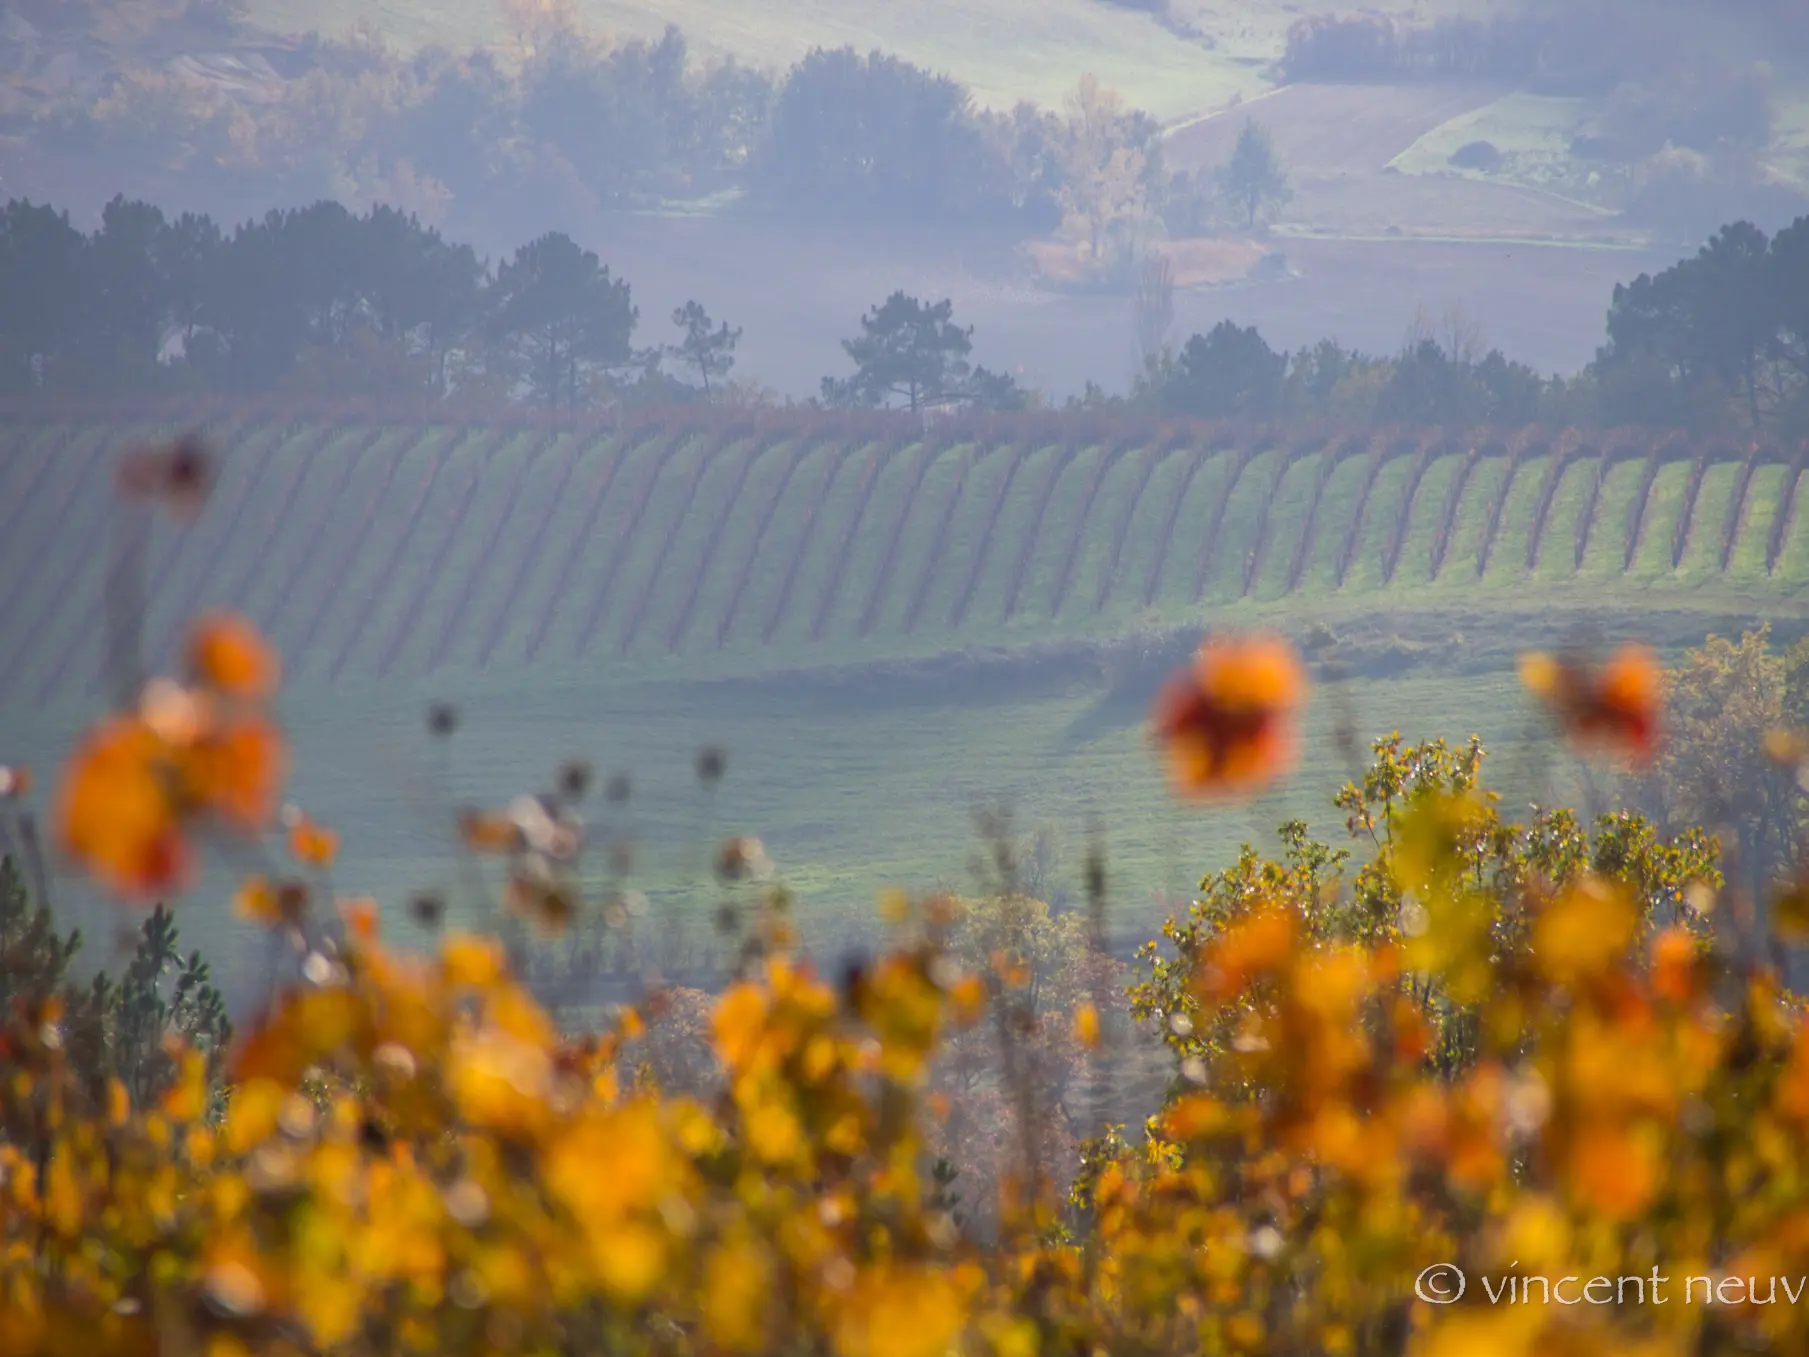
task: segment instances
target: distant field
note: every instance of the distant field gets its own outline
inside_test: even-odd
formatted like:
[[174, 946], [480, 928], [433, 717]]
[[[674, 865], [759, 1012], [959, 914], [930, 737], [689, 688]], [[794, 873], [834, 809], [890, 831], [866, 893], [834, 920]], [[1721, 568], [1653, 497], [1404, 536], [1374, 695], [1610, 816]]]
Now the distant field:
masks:
[[[964, 81], [982, 104], [1005, 108], [1024, 98], [1056, 108], [1082, 74], [1090, 72], [1160, 119], [1172, 118], [1258, 92], [1266, 84], [1257, 61], [1235, 57], [1169, 31], [1143, 12], [1090, 0], [845, 0], [578, 0], [576, 8], [592, 29], [625, 37], [656, 37], [668, 23], [680, 26], [700, 54], [731, 54], [746, 63], [783, 70], [814, 46], [883, 50]], [[434, 43], [456, 47], [500, 42], [506, 35], [494, 0], [315, 0], [304, 8], [289, 0], [251, 0], [251, 20], [276, 31], [344, 32], [357, 22], [375, 25], [388, 39], [410, 48]]]
[[[1801, 608], [1809, 602], [1809, 531], [1798, 508], [1805, 448], [1741, 447], [1638, 434], [1378, 432], [1326, 434], [1048, 418], [921, 431], [903, 423], [773, 415], [762, 418], [656, 418], [624, 430], [301, 424], [252, 417], [220, 430], [232, 450], [213, 509], [189, 535], [159, 537], [150, 558], [148, 643], [168, 657], [183, 621], [202, 605], [230, 605], [255, 618], [293, 658], [293, 679], [308, 686], [424, 681], [455, 673], [572, 672], [614, 680], [741, 675], [1125, 634], [1237, 616], [1435, 607]], [[0, 710], [32, 710], [94, 686], [107, 523], [107, 459], [129, 434], [119, 424], [10, 425], [0, 468], [0, 634], [17, 644], [0, 655]]]

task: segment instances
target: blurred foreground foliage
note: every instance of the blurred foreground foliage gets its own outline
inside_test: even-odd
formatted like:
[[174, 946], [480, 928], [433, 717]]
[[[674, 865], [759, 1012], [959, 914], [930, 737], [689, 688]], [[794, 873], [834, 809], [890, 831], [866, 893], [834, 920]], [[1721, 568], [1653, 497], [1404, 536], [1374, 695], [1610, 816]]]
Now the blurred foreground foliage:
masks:
[[[1105, 858], [1088, 857], [1085, 910], [1058, 914], [1013, 885], [1016, 864], [1000, 849], [998, 889], [976, 899], [884, 897], [891, 946], [825, 977], [807, 957], [758, 840], [729, 839], [715, 862], [738, 941], [734, 973], [717, 996], [657, 986], [581, 1034], [563, 1033], [516, 975], [498, 938], [447, 930], [429, 955], [386, 945], [375, 904], [336, 893], [332, 831], [277, 803], [288, 752], [267, 706], [281, 675], [274, 653], [240, 620], [214, 614], [197, 624], [183, 678], [152, 678], [80, 743], [55, 799], [54, 834], [64, 854], [127, 898], [154, 899], [186, 882], [200, 850], [226, 843], [262, 864], [237, 895], [288, 957], [265, 1012], [234, 1036], [201, 960], [178, 954], [170, 913], [148, 916], [123, 981], [72, 979], [77, 948], [10, 871], [0, 881], [0, 1351], [8, 1354], [755, 1353], [885, 1357], [1071, 1354], [1704, 1354], [1803, 1350], [1803, 1310], [1768, 1298], [1809, 1274], [1809, 1017], [1779, 976], [1779, 941], [1809, 923], [1786, 873], [1769, 901], [1724, 883], [1719, 838], [1624, 811], [1507, 813], [1484, 781], [1482, 746], [1383, 738], [1337, 798], [1346, 847], [1285, 824], [1277, 860], [1248, 850], [1141, 954], [1133, 983], [1104, 952]], [[1163, 695], [1155, 727], [1184, 795], [1243, 795], [1291, 758], [1305, 673], [1280, 640], [1218, 637]], [[590, 908], [578, 872], [587, 776], [568, 768], [557, 792], [455, 815], [473, 866], [501, 863], [508, 912], [547, 930]], [[1570, 737], [1656, 768], [1661, 674], [1649, 652], [1629, 646], [1604, 664], [1529, 656], [1526, 681]], [[1113, 1085], [1158, 1041], [1167, 1047], [1170, 1088], [1146, 1123], [1109, 1122]], [[141, 456], [121, 484], [128, 497], [193, 505], [196, 467]], [[1491, 1301], [1506, 1277], [1610, 1281], [1608, 1301]], [[35, 841], [24, 776], [6, 773], [8, 841]], [[1782, 726], [1761, 735], [1774, 765], [1801, 759]], [[1689, 1279], [1715, 1283], [1714, 1304], [1684, 1299]]]

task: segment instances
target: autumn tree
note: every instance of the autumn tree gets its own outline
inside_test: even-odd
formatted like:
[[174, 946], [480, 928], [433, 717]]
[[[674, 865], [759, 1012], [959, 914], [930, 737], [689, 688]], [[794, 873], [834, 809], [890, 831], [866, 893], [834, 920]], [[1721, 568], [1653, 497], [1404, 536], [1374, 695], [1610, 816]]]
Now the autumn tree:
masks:
[[1132, 232], [1148, 218], [1151, 204], [1150, 186], [1160, 179], [1159, 144], [1148, 116], [1127, 111], [1122, 96], [1087, 73], [1067, 99], [1059, 197], [1064, 213], [1064, 232], [1079, 243], [1086, 263], [1093, 269], [1110, 268], [1129, 245]]
[[1796, 868], [1809, 844], [1809, 807], [1798, 779], [1807, 755], [1794, 748], [1809, 728], [1809, 641], [1784, 649], [1773, 648], [1768, 624], [1734, 639], [1712, 635], [1688, 653], [1668, 677], [1665, 748], [1653, 772], [1634, 793], [1654, 802], [1666, 822], [1713, 826], [1727, 838], [1737, 883], [1754, 898]]

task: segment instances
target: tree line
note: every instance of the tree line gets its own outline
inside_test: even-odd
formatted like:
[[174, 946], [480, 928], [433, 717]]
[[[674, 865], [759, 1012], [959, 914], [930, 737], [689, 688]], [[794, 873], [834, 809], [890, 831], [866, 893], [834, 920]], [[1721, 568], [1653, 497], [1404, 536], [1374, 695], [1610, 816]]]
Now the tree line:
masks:
[[599, 208], [650, 208], [680, 200], [821, 219], [869, 219], [890, 224], [987, 226], [1034, 235], [1065, 227], [1123, 256], [1132, 232], [1199, 217], [1204, 184], [1165, 169], [1158, 123], [1088, 77], [1058, 111], [1023, 103], [1005, 112], [978, 108], [962, 83], [885, 53], [816, 49], [777, 76], [727, 60], [698, 60], [676, 26], [656, 40], [611, 41], [584, 29], [565, 7], [516, 5], [513, 51], [431, 49], [407, 56], [375, 40], [313, 41], [293, 55], [294, 73], [266, 90], [253, 118], [228, 91], [157, 68], [121, 70], [98, 99], [66, 100], [39, 119], [39, 135], [56, 151], [127, 154], [190, 186], [200, 180], [235, 191], [388, 202], [442, 225], [456, 206], [493, 220], [543, 219], [582, 201]]
[[[493, 266], [412, 215], [383, 205], [357, 216], [335, 201], [268, 213], [227, 231], [209, 217], [115, 197], [89, 234], [51, 207], [15, 200], [0, 209], [0, 394], [311, 392], [477, 405], [516, 400], [569, 409], [617, 401], [648, 405], [772, 400], [734, 377], [741, 331], [692, 300], [672, 313], [666, 339], [643, 343], [631, 287], [591, 251], [559, 232], [539, 236]], [[1148, 256], [1135, 310], [1144, 364], [1128, 395], [1109, 396], [1094, 383], [1069, 406], [1219, 418], [1325, 417], [1347, 423], [1643, 425], [1694, 430], [1746, 428], [1790, 435], [1809, 431], [1809, 216], [1771, 237], [1745, 221], [1724, 227], [1694, 256], [1616, 288], [1606, 319], [1607, 342], [1580, 373], [1548, 377], [1483, 345], [1461, 313], [1422, 323], [1394, 355], [1359, 353], [1329, 338], [1291, 353], [1273, 348], [1256, 329], [1225, 321], [1175, 347], [1167, 343], [1173, 290], [1157, 256]], [[1018, 410], [1047, 403], [1011, 376], [972, 364], [973, 327], [957, 324], [951, 301], [928, 302], [898, 291], [870, 309], [843, 348], [854, 370], [825, 376], [815, 401], [835, 407]]]

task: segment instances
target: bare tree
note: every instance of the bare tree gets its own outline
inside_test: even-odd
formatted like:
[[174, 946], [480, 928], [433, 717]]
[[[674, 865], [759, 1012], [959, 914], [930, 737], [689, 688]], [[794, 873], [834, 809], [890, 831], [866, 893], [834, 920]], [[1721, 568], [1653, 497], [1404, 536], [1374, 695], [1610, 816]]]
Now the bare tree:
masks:
[[1133, 338], [1137, 370], [1140, 374], [1159, 361], [1166, 349], [1174, 317], [1174, 286], [1172, 265], [1166, 254], [1150, 250], [1142, 260], [1133, 301]]
[[1478, 361], [1485, 352], [1486, 340], [1481, 325], [1470, 316], [1463, 302], [1454, 302], [1447, 306], [1441, 315], [1435, 319], [1422, 303], [1417, 308], [1406, 337], [1406, 349], [1411, 350], [1426, 342], [1433, 342], [1454, 362], [1467, 365]]

